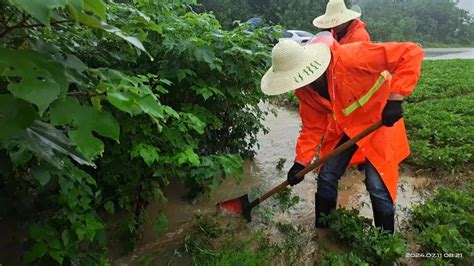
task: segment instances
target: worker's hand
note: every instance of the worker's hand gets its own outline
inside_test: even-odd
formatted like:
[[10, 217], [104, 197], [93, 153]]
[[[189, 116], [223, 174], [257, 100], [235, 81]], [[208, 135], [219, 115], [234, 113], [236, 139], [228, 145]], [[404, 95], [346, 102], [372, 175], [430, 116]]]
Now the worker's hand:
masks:
[[395, 122], [396, 122], [403, 117], [403, 110], [402, 105], [403, 101], [401, 100], [388, 100], [383, 110], [382, 115], [382, 122], [384, 126], [391, 127], [393, 126]]
[[293, 166], [290, 169], [287, 175], [287, 180], [290, 185], [293, 186], [301, 182], [304, 178], [304, 176], [300, 178], [296, 177], [295, 175], [300, 171], [306, 167], [302, 165], [296, 162], [295, 162]]

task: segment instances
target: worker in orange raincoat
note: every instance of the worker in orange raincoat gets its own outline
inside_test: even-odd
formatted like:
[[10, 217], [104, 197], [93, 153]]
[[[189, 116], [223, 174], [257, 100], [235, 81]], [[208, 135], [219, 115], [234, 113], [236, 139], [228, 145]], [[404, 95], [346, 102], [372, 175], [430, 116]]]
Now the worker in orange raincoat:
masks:
[[362, 41], [370, 41], [370, 37], [365, 28], [366, 24], [358, 19], [361, 15], [361, 13], [347, 9], [343, 0], [330, 0], [327, 5], [325, 14], [318, 17], [313, 20], [313, 25], [319, 29], [328, 30], [332, 33], [334, 38], [341, 44], [345, 44]]
[[316, 214], [316, 227], [323, 228], [328, 226], [321, 221], [322, 214], [327, 214], [336, 207], [338, 182], [356, 151], [361, 152], [366, 159], [365, 170], [365, 183], [371, 197], [375, 226], [394, 232], [394, 204], [396, 199], [399, 163], [409, 155], [409, 148], [405, 131], [402, 106], [403, 98], [411, 94], [419, 78], [424, 51], [414, 43], [393, 43], [373, 44], [369, 42], [359, 42], [343, 45], [339, 45], [328, 32], [323, 32], [316, 38], [315, 43], [302, 47], [292, 41], [282, 41], [275, 46], [272, 52], [272, 66], [261, 80], [262, 91], [268, 95], [275, 95], [294, 90], [299, 101], [299, 111], [302, 122], [302, 129], [297, 141], [295, 162], [288, 173], [287, 179], [290, 185], [294, 185], [302, 181], [294, 176], [313, 160], [318, 145], [324, 135], [320, 156], [324, 156], [338, 146], [378, 121], [382, 120], [384, 126], [360, 141], [356, 145], [321, 165], [318, 177], [315, 206]]
[[[345, 44], [362, 41], [370, 41], [370, 37], [369, 34], [365, 28], [366, 24], [358, 19], [362, 13], [347, 9], [343, 0], [330, 0], [327, 5], [325, 14], [318, 17], [313, 20], [313, 25], [317, 28], [330, 31], [335, 39], [341, 44]], [[350, 164], [359, 164], [359, 170], [364, 170], [365, 156], [359, 151], [356, 152], [352, 158]]]

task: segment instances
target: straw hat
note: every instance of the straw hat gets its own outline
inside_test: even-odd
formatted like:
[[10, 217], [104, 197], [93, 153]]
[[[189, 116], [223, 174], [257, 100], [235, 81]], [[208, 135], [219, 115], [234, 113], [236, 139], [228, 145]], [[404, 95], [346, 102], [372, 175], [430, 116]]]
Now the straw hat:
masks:
[[325, 29], [332, 28], [354, 19], [361, 17], [361, 13], [351, 10], [347, 9], [345, 4], [343, 0], [330, 0], [327, 5], [326, 11], [324, 15], [318, 17], [313, 20], [313, 25], [318, 28]]
[[311, 44], [303, 47], [294, 41], [290, 40], [284, 40], [275, 45], [272, 51], [272, 66], [263, 77], [261, 81], [261, 90], [268, 95], [276, 95], [285, 93], [307, 85], [319, 78], [326, 71], [331, 59], [331, 53], [329, 48], [326, 44], [320, 43]]

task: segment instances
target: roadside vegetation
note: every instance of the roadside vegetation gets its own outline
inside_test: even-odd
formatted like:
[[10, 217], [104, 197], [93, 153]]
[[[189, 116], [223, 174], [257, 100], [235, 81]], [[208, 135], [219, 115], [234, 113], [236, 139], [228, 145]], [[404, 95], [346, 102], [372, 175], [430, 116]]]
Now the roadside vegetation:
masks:
[[[108, 242], [111, 236], [106, 221], [111, 214], [120, 216], [118, 232], [124, 251], [131, 251], [140, 238], [142, 226], [148, 218], [144, 211], [150, 201], [166, 202], [162, 191], [173, 178], [185, 184], [190, 198], [209, 193], [226, 178], [240, 179], [243, 159], [253, 157], [257, 133], [264, 129], [261, 123], [264, 113], [256, 106], [263, 98], [257, 82], [270, 63], [270, 44], [277, 35], [273, 28], [263, 28], [249, 34], [245, 25], [226, 32], [212, 15], [191, 12], [192, 1], [126, 1], [122, 3], [92, 0], [68, 1], [37, 1], [0, 0], [0, 215], [3, 229], [26, 236], [12, 245], [3, 243], [14, 250], [24, 263], [102, 265], [108, 262]], [[161, 213], [154, 222], [156, 234], [167, 228], [167, 218]], [[13, 264], [20, 264], [19, 258], [15, 258]]]

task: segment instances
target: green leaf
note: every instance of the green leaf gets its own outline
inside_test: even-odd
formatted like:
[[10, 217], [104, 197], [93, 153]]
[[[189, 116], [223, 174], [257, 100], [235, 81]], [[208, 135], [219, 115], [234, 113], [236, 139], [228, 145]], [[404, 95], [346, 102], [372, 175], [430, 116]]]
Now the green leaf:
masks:
[[0, 95], [0, 140], [8, 138], [14, 136], [32, 124], [36, 116], [33, 107], [29, 104], [10, 95]]
[[158, 216], [156, 220], [153, 228], [155, 233], [157, 234], [161, 234], [167, 227], [168, 223], [168, 221], [164, 213], [162, 211]]
[[38, 120], [37, 120], [27, 129], [27, 133], [24, 137], [24, 141], [28, 144], [27, 148], [35, 154], [57, 168], [61, 169], [65, 164], [57, 153], [60, 153], [68, 156], [81, 165], [86, 165], [95, 167], [95, 164], [91, 162], [75, 149], [72, 141], [64, 135], [63, 131], [57, 129], [51, 125]]
[[148, 166], [152, 166], [153, 162], [158, 161], [160, 157], [159, 156], [158, 151], [159, 153], [159, 149], [153, 146], [144, 144], [139, 144], [135, 146], [131, 152], [131, 157], [134, 158], [140, 156]]
[[167, 201], [167, 200], [162, 191], [159, 187], [158, 187], [153, 190], [153, 197], [155, 201], [160, 201], [164, 203]]
[[138, 103], [143, 112], [149, 115], [156, 120], [156, 123], [159, 123], [158, 120], [163, 118], [163, 108], [159, 102], [151, 95], [146, 95], [146, 96], [139, 99], [139, 103]]
[[42, 257], [46, 254], [47, 250], [47, 248], [46, 244], [42, 241], [38, 242], [36, 242], [28, 252], [27, 251], [25, 255], [23, 258], [23, 262], [26, 264], [28, 264]]
[[131, 93], [125, 92], [112, 91], [107, 93], [107, 100], [113, 105], [120, 110], [128, 113], [134, 115], [141, 113], [141, 111], [134, 100], [135, 96]]
[[163, 106], [163, 109], [164, 113], [165, 113], [171, 117], [176, 118], [174, 119], [179, 119], [180, 116], [179, 116], [178, 112], [177, 112], [172, 108], [168, 106]]
[[62, 8], [66, 5], [66, 0], [40, 0], [42, 1], [36, 0], [10, 0], [14, 5], [21, 9], [25, 11], [45, 25], [48, 26], [50, 25], [50, 19], [52, 11], [57, 8]]
[[9, 82], [7, 89], [15, 96], [38, 106], [40, 115], [42, 115], [49, 105], [61, 94], [65, 95], [68, 89], [68, 82], [63, 65], [53, 61], [45, 55], [29, 50], [13, 50], [4, 48], [0, 48], [0, 76], [6, 77]]
[[50, 251], [49, 254], [56, 262], [58, 262], [59, 265], [62, 265], [64, 259], [64, 255], [63, 252], [62, 252], [58, 250], [52, 250], [54, 251]]
[[107, 201], [104, 205], [105, 210], [109, 213], [112, 214], [115, 212], [115, 207], [113, 202], [111, 201]]
[[101, 22], [101, 28], [104, 30], [117, 36], [128, 42], [140, 50], [146, 53], [150, 58], [153, 62], [153, 57], [149, 54], [141, 42], [136, 38], [125, 34], [118, 28], [114, 26], [108, 24], [104, 22]]
[[97, 17], [87, 15], [82, 12], [81, 12], [77, 14], [77, 16], [76, 20], [82, 24], [83, 24], [90, 27], [98, 29], [101, 29], [102, 27], [101, 21], [96, 18]]
[[47, 233], [45, 232], [44, 227], [43, 227], [36, 223], [32, 224], [28, 227], [30, 238], [37, 241], [42, 240], [43, 240], [47, 237]]
[[84, 228], [82, 227], [80, 227], [76, 229], [76, 234], [79, 240], [82, 241], [84, 239], [86, 232]]
[[112, 91], [107, 93], [107, 100], [113, 105], [119, 109], [130, 114], [135, 115], [145, 113], [149, 115], [157, 125], [160, 125], [160, 122], [163, 118], [163, 107], [157, 99], [150, 94], [148, 94], [142, 97], [132, 92], [128, 91], [126, 92]]
[[61, 238], [65, 247], [67, 247], [69, 245], [70, 235], [68, 230], [64, 230], [61, 235]]
[[212, 96], [215, 95], [219, 95], [224, 96], [224, 94], [219, 90], [215, 88], [210, 87], [198, 88], [194, 88], [196, 87], [192, 88], [196, 91], [196, 93], [202, 96], [203, 96], [204, 100], [206, 100]]
[[105, 19], [106, 17], [106, 7], [103, 1], [101, 0], [84, 0], [84, 9], [88, 11], [90, 11], [102, 19]]
[[31, 160], [33, 155], [32, 154], [25, 145], [20, 144], [18, 148], [16, 148], [13, 150], [10, 149], [9, 152], [10, 159], [12, 160], [13, 165], [17, 167], [23, 165]]
[[196, 116], [194, 114], [190, 113], [186, 113], [185, 116], [186, 122], [188, 127], [191, 128], [199, 134], [203, 134], [205, 129], [206, 124]]
[[41, 186], [45, 186], [50, 180], [51, 179], [51, 175], [49, 171], [45, 165], [38, 165], [34, 164], [32, 168], [32, 176], [39, 182]]
[[83, 0], [66, 0], [67, 2], [67, 9], [72, 17], [76, 20], [78, 19], [79, 12], [80, 13], [81, 13], [84, 7], [83, 2]]
[[102, 98], [98, 96], [93, 96], [95, 97], [91, 97], [91, 103], [94, 108], [99, 111], [103, 110], [102, 109], [102, 105], [101, 102]]
[[73, 128], [68, 130], [69, 137], [78, 147], [80, 151], [84, 154], [86, 158], [91, 159], [97, 155], [102, 153], [104, 149], [104, 143], [98, 138], [93, 135], [94, 132], [101, 136], [110, 138], [118, 142], [119, 138], [120, 130], [118, 122], [110, 113], [103, 111], [99, 111], [90, 106], [81, 106], [78, 101], [72, 97], [68, 97], [63, 101], [59, 101], [52, 105], [50, 113], [51, 121], [54, 125], [71, 125]]
[[190, 165], [197, 166], [200, 164], [199, 156], [190, 148], [189, 148], [182, 152], [177, 155], [177, 160], [178, 164], [180, 164], [189, 163]]
[[207, 63], [211, 69], [215, 70], [216, 69], [220, 71], [221, 67], [217, 62], [221, 63], [221, 59], [216, 58], [215, 54], [210, 48], [206, 47], [196, 47], [193, 52], [195, 57], [198, 61], [202, 61]]

